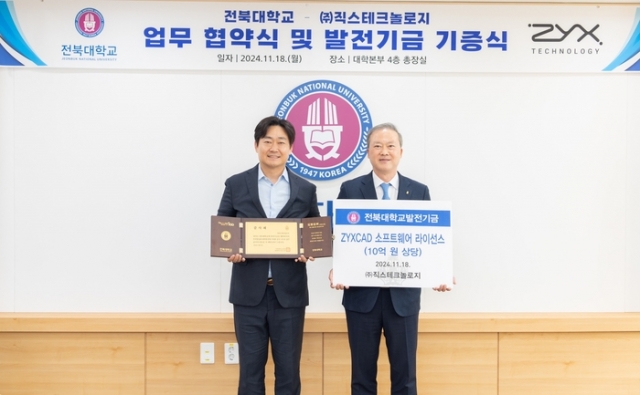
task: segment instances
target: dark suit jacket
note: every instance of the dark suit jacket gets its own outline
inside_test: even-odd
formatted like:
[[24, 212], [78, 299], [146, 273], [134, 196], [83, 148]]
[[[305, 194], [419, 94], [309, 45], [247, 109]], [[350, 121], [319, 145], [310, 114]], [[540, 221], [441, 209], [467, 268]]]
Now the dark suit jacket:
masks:
[[[351, 287], [344, 290], [343, 299], [343, 306], [348, 310], [363, 313], [371, 311], [377, 299], [380, 288], [376, 287]], [[395, 312], [401, 316], [407, 316], [419, 313], [421, 288], [403, 288], [391, 287], [390, 292]], [[344, 182], [341, 186], [338, 199], [377, 199], [372, 173]], [[398, 173], [399, 181], [398, 200], [430, 200], [430, 196], [428, 186], [405, 177]]]
[[[272, 276], [274, 280], [274, 290], [280, 304], [285, 308], [307, 306], [309, 302], [306, 267], [305, 263], [296, 262], [292, 259], [248, 259], [244, 262], [238, 263], [233, 263], [229, 301], [234, 304], [249, 306], [256, 306], [262, 300], [267, 284], [269, 260], [271, 262]], [[267, 218], [260, 202], [258, 184], [258, 165], [251, 169], [228, 178], [225, 183], [225, 188], [217, 215], [222, 216], [249, 218]], [[290, 198], [276, 218], [297, 218], [316, 217], [320, 216], [317, 203], [316, 186], [296, 175], [287, 169], [290, 183]]]

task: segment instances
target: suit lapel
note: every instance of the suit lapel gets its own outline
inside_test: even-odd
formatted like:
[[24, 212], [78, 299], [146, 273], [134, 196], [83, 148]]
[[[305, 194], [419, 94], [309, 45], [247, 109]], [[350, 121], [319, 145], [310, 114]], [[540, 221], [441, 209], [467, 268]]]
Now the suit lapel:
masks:
[[266, 218], [267, 216], [264, 210], [260, 201], [259, 193], [258, 178], [258, 164], [254, 168], [249, 170], [245, 175], [245, 181], [247, 185], [247, 189], [249, 192], [250, 197], [256, 208], [263, 218]]
[[399, 181], [398, 195], [397, 198], [399, 200], [412, 200], [411, 193], [410, 180], [398, 173]]
[[366, 176], [362, 178], [362, 183], [360, 187], [360, 190], [362, 194], [363, 199], [377, 199], [377, 196], [375, 186], [373, 180], [372, 172]]

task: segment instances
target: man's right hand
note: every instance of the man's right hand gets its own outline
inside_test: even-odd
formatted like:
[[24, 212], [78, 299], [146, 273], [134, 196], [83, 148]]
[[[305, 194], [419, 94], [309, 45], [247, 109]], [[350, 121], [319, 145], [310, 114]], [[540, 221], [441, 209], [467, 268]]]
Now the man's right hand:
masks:
[[234, 254], [227, 258], [228, 263], [229, 262], [236, 263], [244, 262], [245, 260], [245, 258], [240, 254]]
[[331, 288], [339, 290], [348, 289], [349, 287], [342, 284], [334, 284], [333, 281], [333, 269], [331, 269], [329, 273], [329, 279]]

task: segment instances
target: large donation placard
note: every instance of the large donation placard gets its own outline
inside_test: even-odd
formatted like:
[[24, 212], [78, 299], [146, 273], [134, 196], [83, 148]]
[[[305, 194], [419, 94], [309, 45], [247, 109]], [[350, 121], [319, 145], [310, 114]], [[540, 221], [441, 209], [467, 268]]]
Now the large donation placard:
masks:
[[333, 283], [353, 286], [404, 287], [432, 287], [450, 283], [453, 276], [453, 244], [451, 218], [451, 202], [400, 200], [335, 200], [333, 204], [334, 234], [333, 259]]

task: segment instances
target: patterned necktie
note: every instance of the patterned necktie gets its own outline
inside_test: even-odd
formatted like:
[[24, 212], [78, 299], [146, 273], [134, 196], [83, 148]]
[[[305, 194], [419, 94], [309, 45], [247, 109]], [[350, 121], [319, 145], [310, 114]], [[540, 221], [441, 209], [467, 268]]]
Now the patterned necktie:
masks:
[[383, 184], [380, 184], [383, 191], [382, 201], [383, 200], [390, 200], [389, 192], [389, 188], [390, 184], [386, 183], [381, 183]]

